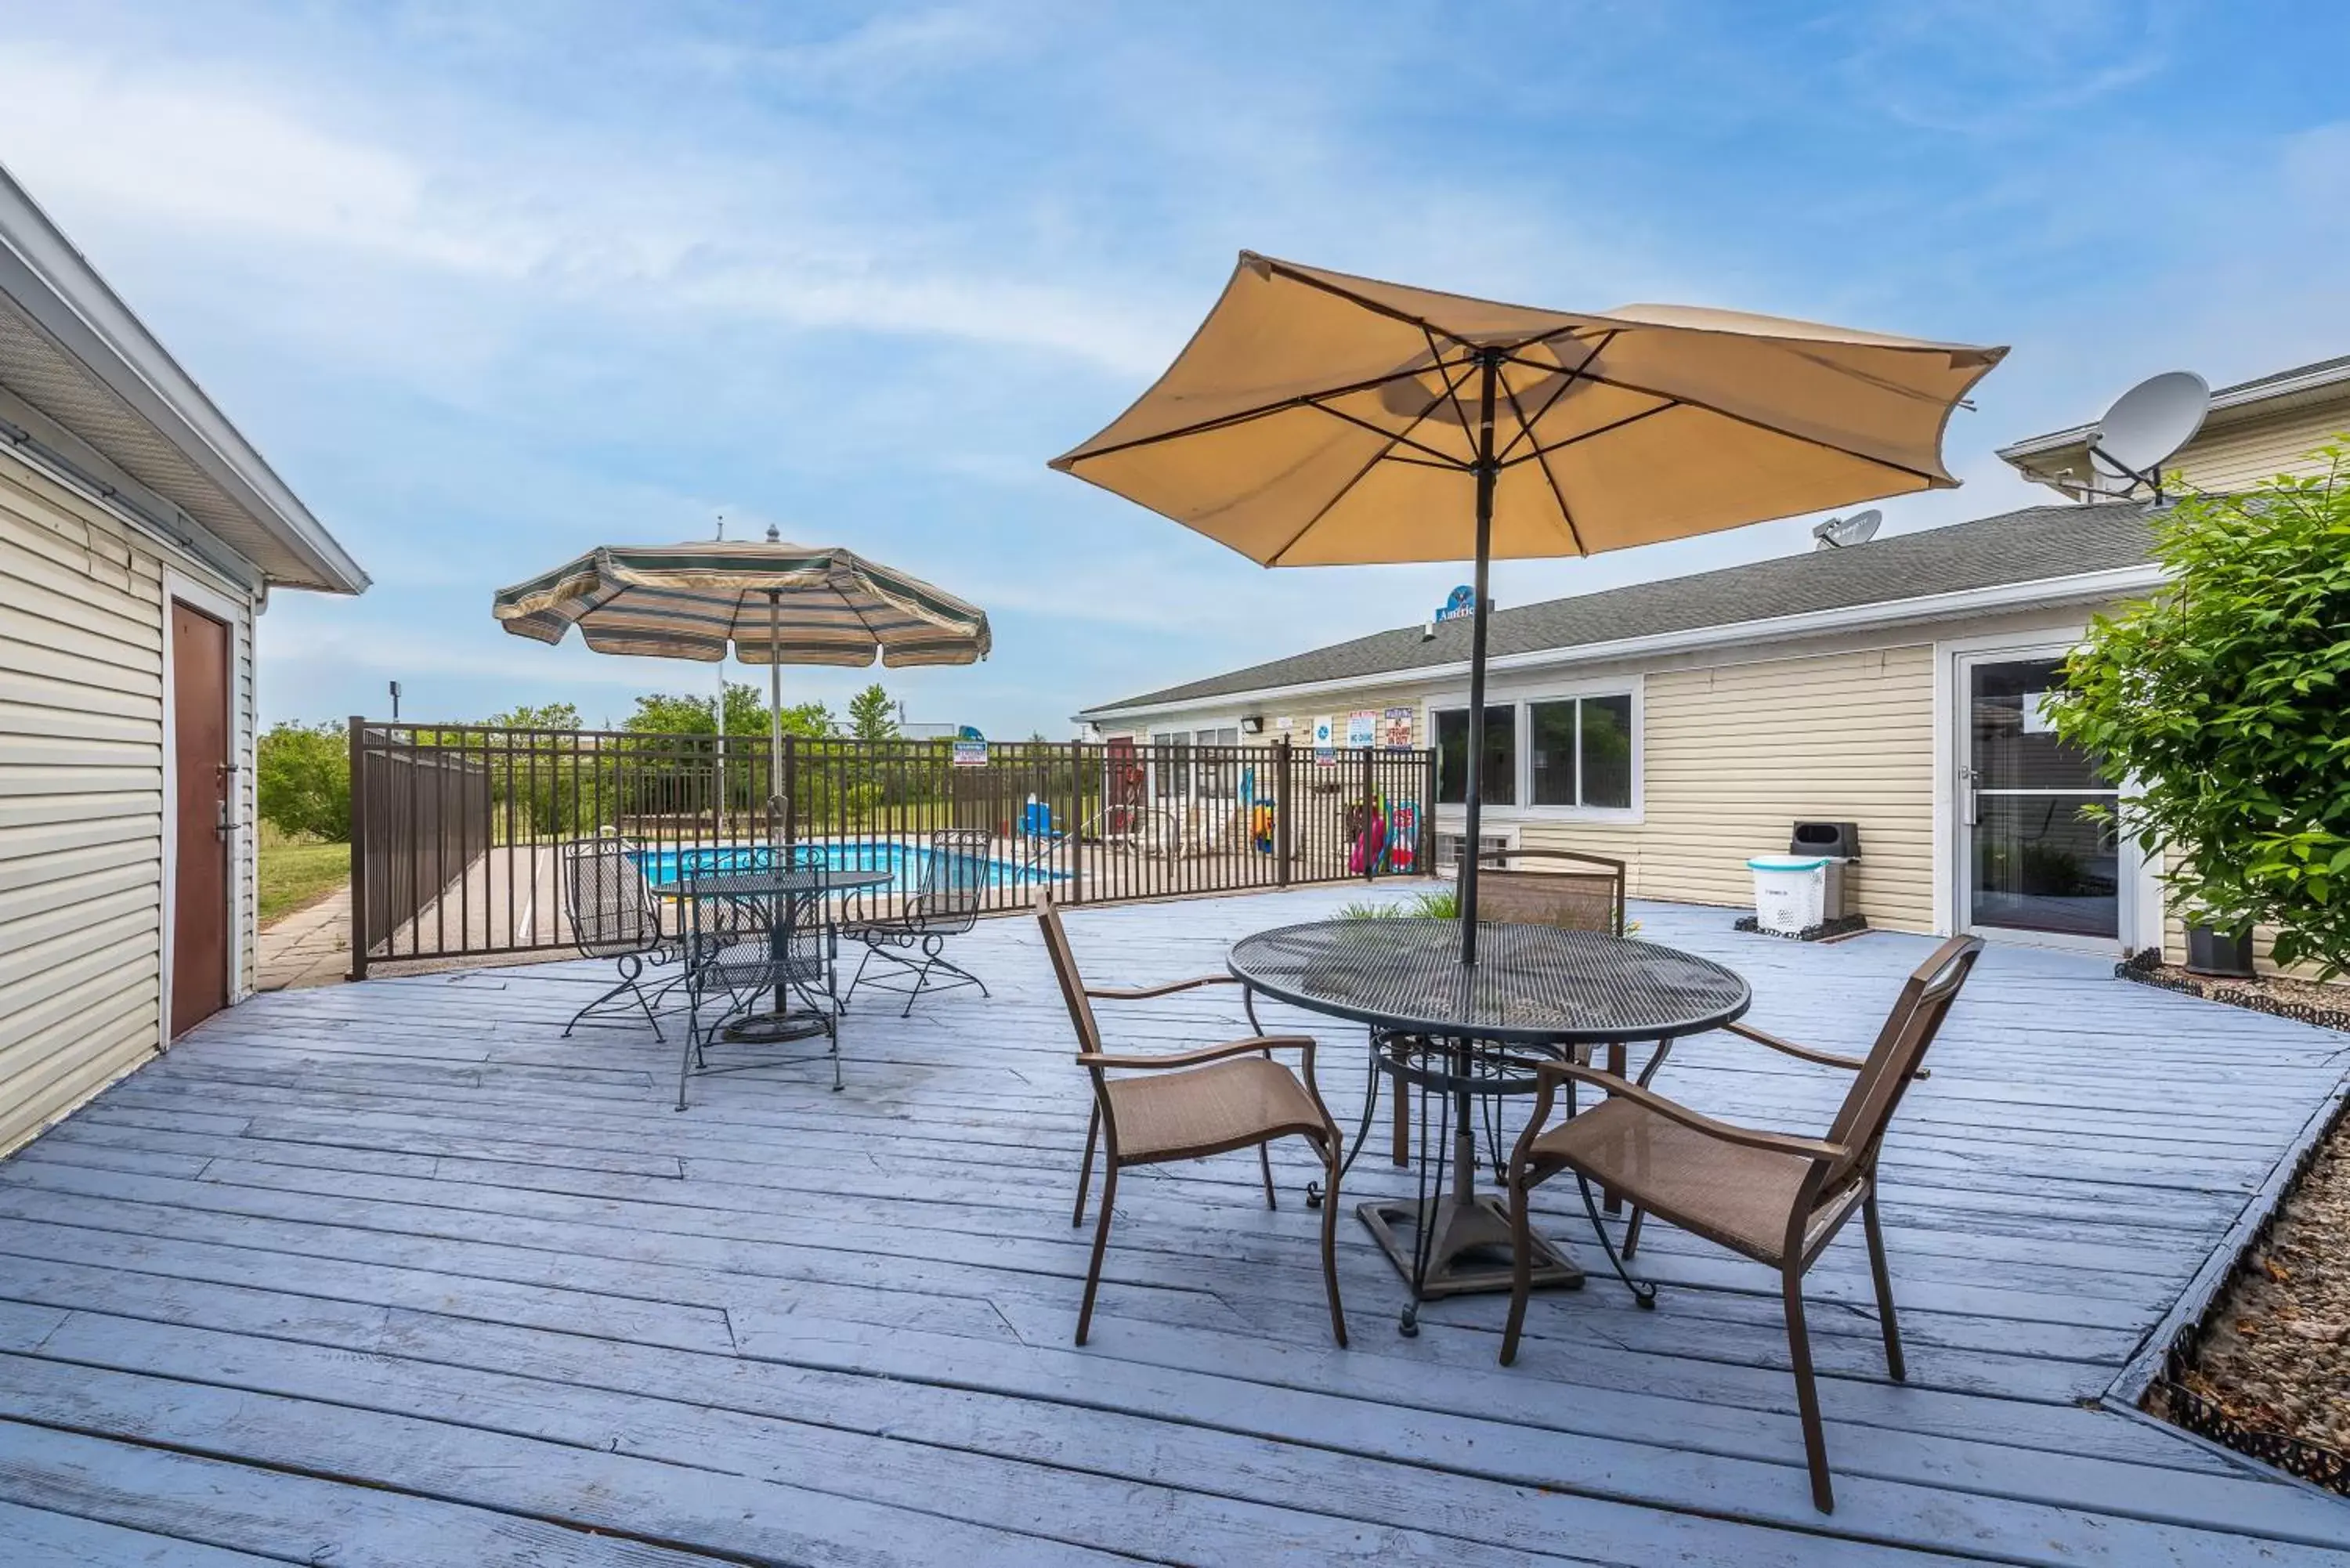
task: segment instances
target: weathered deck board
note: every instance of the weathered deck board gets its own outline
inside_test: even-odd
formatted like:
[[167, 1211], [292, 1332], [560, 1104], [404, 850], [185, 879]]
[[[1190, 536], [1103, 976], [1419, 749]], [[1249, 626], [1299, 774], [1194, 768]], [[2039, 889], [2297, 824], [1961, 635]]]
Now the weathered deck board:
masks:
[[[1610, 1282], [1538, 1300], [1519, 1366], [1497, 1367], [1498, 1297], [1434, 1303], [1418, 1340], [1394, 1334], [1400, 1285], [1351, 1220], [1340, 1234], [1354, 1350], [1327, 1344], [1302, 1149], [1275, 1156], [1284, 1207], [1268, 1213], [1245, 1156], [1128, 1177], [1092, 1346], [1067, 1345], [1088, 1237], [1067, 1224], [1086, 1092], [1031, 923], [988, 921], [962, 944], [996, 994], [949, 993], [906, 1019], [858, 1007], [843, 1030], [850, 1087], [792, 1068], [699, 1080], [688, 1115], [668, 1109], [675, 1048], [638, 1029], [558, 1033], [599, 972], [580, 963], [405, 979], [265, 997], [214, 1022], [0, 1168], [0, 1559], [213, 1563], [252, 1556], [380, 1563], [1280, 1561], [1877, 1563], [1935, 1558], [2109, 1564], [2350, 1562], [2350, 1508], [2140, 1422], [2087, 1407], [2176, 1299], [2313, 1112], [2341, 1088], [2350, 1038], [2113, 981], [2092, 960], [2006, 949], [1987, 957], [1887, 1147], [1885, 1209], [1913, 1378], [1885, 1380], [1863, 1252], [1841, 1242], [1811, 1277], [1839, 1511], [1810, 1510], [1773, 1276], [1660, 1226], [1642, 1251], [1662, 1303], [1639, 1313]], [[1816, 948], [1732, 934], [1722, 911], [1646, 907], [1647, 935], [1730, 961], [1754, 983], [1756, 1023], [1832, 1049], [1862, 1049], [1922, 941], [1889, 935]], [[1240, 932], [1327, 911], [1352, 888], [1077, 912], [1072, 933], [1091, 974], [1131, 983], [1212, 971]], [[1804, 1129], [1824, 1123], [1839, 1083], [1719, 1037], [1679, 1045], [1659, 1085], [1728, 1116]], [[1170, 1048], [1246, 1031], [1227, 990], [1105, 1011], [1119, 1044]], [[1323, 1085], [1348, 1126], [1363, 1088], [1358, 1032], [1271, 1007], [1264, 1023], [1321, 1036]], [[1347, 1197], [1403, 1189], [1379, 1130]], [[1548, 1229], [1573, 1245], [1586, 1224], [1571, 1198], [1550, 1205]]]

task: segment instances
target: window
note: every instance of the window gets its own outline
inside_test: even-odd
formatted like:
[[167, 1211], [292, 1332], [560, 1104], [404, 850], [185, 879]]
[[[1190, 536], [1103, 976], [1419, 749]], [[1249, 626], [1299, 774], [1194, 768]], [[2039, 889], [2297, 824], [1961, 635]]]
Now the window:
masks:
[[1152, 732], [1150, 738], [1154, 753], [1154, 794], [1162, 797], [1181, 795], [1188, 793], [1189, 778], [1188, 732]]
[[1163, 796], [1180, 796], [1194, 793], [1210, 796], [1230, 796], [1237, 791], [1237, 773], [1230, 758], [1213, 753], [1202, 756], [1193, 748], [1238, 746], [1242, 738], [1237, 726], [1197, 730], [1153, 732], [1149, 738], [1157, 754], [1157, 793]]
[[[1511, 805], [1517, 800], [1516, 709], [1513, 705], [1489, 704], [1485, 711], [1485, 751], [1482, 772], [1482, 798], [1486, 805]], [[1468, 709], [1439, 710], [1434, 714], [1438, 756], [1438, 803], [1457, 805], [1466, 802], [1470, 716]]]
[[[1229, 753], [1214, 752], [1197, 757], [1195, 774], [1198, 794], [1215, 798], [1229, 798], [1237, 795], [1239, 771]], [[1241, 739], [1237, 725], [1214, 729], [1201, 729], [1192, 732], [1191, 740], [1195, 747], [1226, 748], [1238, 746]]]
[[1632, 698], [1627, 694], [1565, 699], [1529, 704], [1531, 801], [1532, 805], [1591, 809], [1628, 809], [1631, 803]]

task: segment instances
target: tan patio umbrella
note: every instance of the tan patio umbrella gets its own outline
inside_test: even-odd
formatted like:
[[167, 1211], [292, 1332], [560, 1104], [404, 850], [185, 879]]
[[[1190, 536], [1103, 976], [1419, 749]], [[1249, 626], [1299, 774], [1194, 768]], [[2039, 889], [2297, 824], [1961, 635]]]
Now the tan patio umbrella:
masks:
[[[1804, 322], [1697, 307], [1637, 305], [1596, 314], [1536, 309], [1391, 284], [1243, 254], [1222, 297], [1172, 367], [1112, 425], [1051, 464], [1165, 514], [1269, 566], [1475, 560], [1466, 842], [1477, 844], [1482, 800], [1489, 560], [1597, 554], [1906, 492], [1955, 486], [1939, 452], [1950, 410], [2006, 350], [1888, 337]], [[1473, 849], [1461, 867], [1463, 961], [1475, 961], [1477, 878]]]
[[993, 644], [985, 612], [919, 579], [837, 547], [809, 547], [784, 542], [771, 526], [764, 542], [692, 543], [645, 547], [601, 547], [495, 596], [493, 613], [508, 632], [553, 645], [575, 626], [588, 647], [601, 652], [722, 661], [731, 645], [740, 660], [770, 666], [772, 795], [782, 787], [781, 668], [785, 663], [861, 667], [879, 661], [889, 667], [970, 664], [986, 657]]

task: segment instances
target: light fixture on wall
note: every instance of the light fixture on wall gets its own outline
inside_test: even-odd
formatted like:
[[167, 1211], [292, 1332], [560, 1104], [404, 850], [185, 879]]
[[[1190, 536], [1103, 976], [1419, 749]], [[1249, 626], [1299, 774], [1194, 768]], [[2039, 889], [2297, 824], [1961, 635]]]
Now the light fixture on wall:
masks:
[[1265, 728], [1265, 720], [1262, 714], [1244, 715], [1241, 720], [1240, 726], [1243, 732], [1253, 735], [1263, 733]]

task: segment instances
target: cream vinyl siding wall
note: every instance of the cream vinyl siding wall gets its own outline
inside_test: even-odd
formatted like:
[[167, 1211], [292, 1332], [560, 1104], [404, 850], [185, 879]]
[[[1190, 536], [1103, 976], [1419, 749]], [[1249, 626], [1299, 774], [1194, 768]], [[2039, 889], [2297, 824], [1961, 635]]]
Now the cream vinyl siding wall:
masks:
[[[253, 620], [250, 598], [161, 550], [93, 504], [0, 451], [0, 1152], [14, 1147], [156, 1051], [162, 1043], [166, 798], [163, 650], [167, 569], [175, 569], [244, 606], [233, 625], [232, 753], [239, 762], [237, 822], [252, 823]], [[251, 991], [256, 889], [251, 833], [240, 831], [234, 872], [237, 996]]]
[[1862, 857], [1846, 873], [1847, 900], [1876, 926], [1929, 931], [1934, 923], [1932, 649], [1922, 644], [1649, 672], [1644, 676], [1640, 743], [1644, 774], [1637, 823], [1565, 822], [1531, 808], [1488, 810], [1492, 827], [1514, 827], [1520, 846], [1578, 849], [1624, 859], [1633, 896], [1721, 905], [1751, 905], [1753, 887], [1745, 862], [1753, 854], [1784, 852], [1795, 819], [1850, 821], [1858, 824]]
[[2350, 431], [2350, 400], [2293, 410], [2205, 431], [2182, 451], [2172, 463], [2194, 487], [2213, 493], [2248, 490], [2262, 480], [2280, 473], [2323, 473], [2324, 466], [2308, 456], [2314, 450]]

